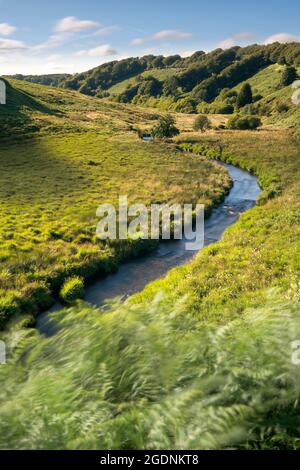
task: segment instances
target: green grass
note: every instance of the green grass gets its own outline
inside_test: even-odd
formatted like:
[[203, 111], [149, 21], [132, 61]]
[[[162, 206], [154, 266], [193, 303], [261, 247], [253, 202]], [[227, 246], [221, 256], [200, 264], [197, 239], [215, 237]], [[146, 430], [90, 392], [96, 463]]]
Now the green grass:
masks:
[[[59, 121], [56, 127], [43, 124], [35, 139], [21, 139], [16, 145], [8, 140], [1, 145], [0, 201], [1, 226], [0, 231], [0, 293], [2, 297], [0, 304], [0, 317], [2, 325], [14, 314], [28, 313], [35, 315], [39, 312], [38, 291], [55, 297], [66, 279], [73, 276], [80, 276], [86, 279], [115, 270], [118, 262], [153, 248], [156, 243], [139, 240], [116, 243], [99, 243], [96, 239], [96, 211], [99, 204], [109, 202], [117, 205], [119, 195], [127, 195], [130, 202], [142, 202], [148, 205], [161, 202], [204, 203], [208, 211], [221, 200], [231, 183], [227, 174], [215, 165], [197, 157], [187, 159], [172, 147], [157, 143], [145, 144], [138, 139], [136, 133], [127, 131], [121, 120], [126, 113], [127, 119], [132, 119], [131, 110], [120, 106], [120, 112], [103, 103], [97, 108], [92, 99], [81, 98], [77, 101], [78, 94], [59, 91], [57, 96], [52, 88], [22, 83], [22, 87], [30, 91], [33, 101], [41, 94], [41, 102], [50, 103], [52, 98], [67, 103], [61, 104], [62, 116], [49, 116]], [[42, 112], [30, 114], [27, 106], [25, 110], [34, 124], [49, 115]], [[83, 107], [84, 103], [95, 107], [93, 112], [87, 107], [86, 114], [94, 113], [91, 120], [84, 121]], [[73, 126], [72, 115], [80, 112], [80, 120], [76, 121], [77, 133]], [[114, 113], [118, 114], [118, 121], [113, 120]], [[20, 91], [12, 96], [19, 96]]]
[[[221, 143], [223, 147], [222, 158], [257, 175], [263, 190], [258, 206], [244, 214], [234, 226], [228, 229], [220, 242], [205, 249], [188, 265], [173, 270], [166, 278], [156, 281], [122, 305], [112, 302], [100, 311], [84, 304], [52, 315], [60, 331], [50, 339], [27, 327], [28, 317], [16, 318], [0, 336], [7, 343], [8, 365], [0, 367], [0, 420], [1, 424], [0, 447], [16, 449], [213, 449], [229, 448], [250, 449], [299, 449], [299, 402], [300, 368], [291, 363], [291, 342], [300, 339], [300, 142], [295, 136], [295, 130], [265, 128], [259, 131], [210, 131], [204, 134], [196, 134], [186, 127], [179, 139], [192, 142], [194, 150], [218, 158]], [[172, 147], [161, 144], [142, 145], [123, 131], [114, 137], [88, 133], [47, 137], [47, 152], [32, 152], [38, 162], [54, 148], [60, 156], [57, 160], [46, 158], [47, 165], [65, 164], [67, 180], [76, 184], [69, 200], [65, 191], [71, 184], [55, 187], [55, 195], [45, 186], [50, 209], [43, 221], [49, 220], [54, 239], [41, 247], [51, 280], [54, 272], [47, 256], [56, 256], [54, 265], [66, 257], [66, 267], [76, 259], [78, 244], [65, 239], [70, 232], [79, 236], [83, 221], [79, 206], [86, 205], [87, 195], [96, 203], [99, 189], [99, 167], [86, 165], [101, 140], [107, 159], [99, 157], [102, 180], [101, 197], [111, 200], [117, 195], [116, 181], [135, 198], [142, 194], [150, 201], [159, 194], [164, 199], [195, 196], [194, 178], [197, 164], [210, 173], [209, 162], [191, 154], [175, 153]], [[16, 213], [9, 226], [12, 233], [20, 212], [20, 196], [22, 189], [18, 186]], [[51, 221], [61, 218], [68, 228], [71, 220], [71, 231], [53, 226]], [[39, 302], [47, 303], [47, 291], [39, 284]], [[26, 212], [21, 227], [29, 231], [33, 224]], [[6, 303], [12, 310], [16, 305], [10, 292]], [[11, 272], [6, 270], [3, 279], [10, 285]], [[145, 187], [145, 167], [150, 181], [150, 188]], [[12, 161], [11, 147], [8, 147], [7, 164]], [[82, 274], [72, 268], [67, 277]], [[22, 263], [28, 273], [33, 265]], [[219, 172], [216, 177], [222, 185], [224, 181]], [[35, 200], [33, 193], [24, 206]], [[31, 296], [38, 293], [28, 285]], [[173, 192], [171, 175], [176, 175]], [[131, 180], [142, 182], [133, 188]], [[60, 252], [67, 246], [75, 251]], [[159, 185], [152, 195], [154, 181]], [[30, 227], [23, 226], [27, 217]], [[29, 191], [29, 178], [24, 191]], [[204, 191], [212, 191], [211, 183]], [[24, 164], [28, 150], [24, 149]]]
[[[262, 99], [255, 105], [255, 109], [258, 109], [259, 113], [263, 118], [265, 124], [283, 128], [292, 128], [298, 126], [300, 121], [300, 107], [292, 103], [292, 97], [293, 91], [290, 85], [281, 89], [280, 83], [282, 72], [284, 67], [278, 64], [274, 64], [264, 69], [249, 79], [231, 89], [239, 92], [242, 86], [246, 83], [250, 83], [254, 95], [261, 95]], [[212, 106], [221, 104], [221, 96], [217, 97]], [[280, 112], [279, 107], [283, 105], [287, 108]], [[298, 68], [298, 73], [300, 73], [300, 68]]]
[[13, 330], [6, 338], [10, 358], [8, 364], [0, 367], [0, 418], [1, 422], [0, 449], [32, 449], [36, 450], [87, 449], [99, 450], [176, 449], [290, 449], [299, 448], [299, 402], [300, 368], [291, 363], [292, 352], [291, 343], [300, 336], [299, 303], [292, 300], [279, 301], [276, 294], [270, 293], [264, 307], [246, 313], [242, 319], [232, 321], [222, 328], [205, 327], [187, 319], [182, 301], [171, 310], [158, 298], [150, 303], [135, 306], [115, 304], [103, 311], [79, 304], [75, 309], [52, 314], [60, 330], [54, 337], [42, 338], [36, 330], [25, 329]]
[[185, 295], [189, 297], [187, 313], [203, 322], [225, 322], [242, 314], [246, 308], [264, 304], [266, 290], [271, 287], [277, 287], [287, 291], [295, 279], [299, 279], [300, 269], [300, 196], [299, 187], [300, 175], [299, 164], [300, 152], [299, 143], [290, 131], [278, 131], [242, 132], [221, 132], [195, 137], [195, 143], [219, 149], [220, 142], [224, 144], [223, 159], [257, 174], [263, 190], [260, 200], [260, 205], [242, 216], [240, 221], [234, 227], [227, 230], [220, 243], [201, 252], [191, 264], [172, 271], [169, 276], [150, 285], [140, 294], [135, 297], [136, 302], [147, 300], [154, 297], [158, 291], [163, 291], [170, 304]]

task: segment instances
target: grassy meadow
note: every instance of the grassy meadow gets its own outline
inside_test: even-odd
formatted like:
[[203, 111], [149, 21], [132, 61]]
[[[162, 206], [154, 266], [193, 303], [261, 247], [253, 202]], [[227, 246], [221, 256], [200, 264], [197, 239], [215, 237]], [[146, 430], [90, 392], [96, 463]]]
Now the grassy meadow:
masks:
[[[27, 283], [43, 283], [51, 292], [54, 272], [73, 274], [88, 259], [112, 260], [111, 247], [98, 247], [94, 242], [94, 214], [98, 199], [112, 201], [125, 189], [134, 201], [142, 197], [147, 200], [183, 200], [187, 198], [219, 200], [229, 179], [209, 161], [218, 158], [241, 167], [257, 175], [263, 190], [257, 206], [243, 215], [237, 223], [226, 231], [221, 241], [201, 251], [190, 264], [173, 270], [166, 277], [151, 284], [124, 304], [113, 301], [100, 310], [83, 303], [53, 314], [59, 330], [53, 337], [45, 337], [17, 316], [1, 335], [8, 347], [9, 363], [0, 369], [0, 448], [27, 449], [299, 449], [300, 414], [299, 404], [300, 368], [291, 362], [292, 342], [300, 339], [300, 143], [296, 129], [278, 128], [267, 123], [258, 131], [211, 130], [203, 134], [193, 132], [191, 116], [180, 115], [177, 122], [182, 131], [175, 144], [154, 143], [149, 145], [138, 143], [128, 125], [117, 122], [120, 130], [112, 135], [101, 135], [95, 130], [62, 133], [1, 148], [1, 157], [9, 165], [18, 159], [23, 176], [15, 193], [1, 200], [11, 207], [4, 215], [9, 232], [21, 238], [2, 240], [5, 290], [1, 294], [13, 296], [12, 282], [25, 282], [16, 288], [17, 295]], [[138, 109], [140, 122], [147, 127], [153, 111]], [[45, 181], [43, 205], [35, 188], [41, 189], [41, 181]], [[210, 178], [208, 187], [203, 188], [200, 174]], [[26, 253], [18, 248], [28, 243], [34, 246]], [[32, 158], [28, 165], [26, 146], [30, 146]], [[19, 217], [21, 201], [25, 217]], [[31, 234], [37, 226], [42, 229], [40, 233]], [[11, 184], [6, 190], [14, 192]]]
[[[125, 131], [126, 122], [121, 121], [126, 111], [121, 105], [116, 124], [112, 118], [114, 110], [107, 110], [107, 105], [99, 104], [99, 112], [94, 101], [79, 94], [60, 91], [57, 95], [54, 89], [21, 82], [21, 90], [11, 90], [11, 108], [14, 103], [12, 98], [36, 100], [40, 97], [39, 110], [52, 107], [51, 116], [31, 108], [26, 117], [41, 127], [37, 137], [21, 139], [15, 143], [8, 138], [1, 143], [0, 205], [1, 217], [0, 240], [0, 321], [2, 326], [13, 316], [25, 313], [35, 315], [51, 304], [66, 279], [73, 276], [79, 276], [86, 280], [115, 270], [120, 261], [135, 256], [156, 246], [155, 242], [139, 240], [116, 243], [99, 243], [96, 238], [96, 208], [103, 203], [117, 204], [120, 195], [127, 195], [130, 203], [141, 202], [146, 204], [167, 202], [190, 203], [204, 203], [208, 211], [221, 200], [232, 183], [225, 171], [203, 158], [196, 157], [187, 158], [173, 147], [156, 143], [142, 143], [137, 137], [136, 132]], [[90, 107], [85, 114], [92, 119], [84, 121], [83, 110], [85, 105]], [[54, 96], [57, 102], [65, 100], [61, 107], [53, 108]], [[81, 119], [75, 122], [79, 130], [74, 129], [74, 115]], [[45, 119], [54, 119], [53, 123], [40, 123]], [[125, 119], [131, 120], [130, 109]], [[147, 122], [148, 115], [139, 115]]]

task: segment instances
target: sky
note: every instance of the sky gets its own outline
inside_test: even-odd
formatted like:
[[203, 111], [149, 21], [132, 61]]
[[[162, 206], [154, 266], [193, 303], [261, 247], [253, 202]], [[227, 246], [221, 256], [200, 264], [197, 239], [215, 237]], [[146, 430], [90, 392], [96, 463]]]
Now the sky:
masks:
[[4, 75], [20, 73], [25, 74], [72, 73], [84, 71], [108, 61], [151, 54], [176, 55], [187, 56], [198, 50], [210, 51], [218, 47], [227, 48], [237, 45], [243, 46], [254, 43], [262, 44], [276, 42], [300, 41], [300, 0], [279, 1], [275, 0], [251, 0], [251, 2], [225, 0], [148, 0], [97, 0], [0, 0], [0, 73]]

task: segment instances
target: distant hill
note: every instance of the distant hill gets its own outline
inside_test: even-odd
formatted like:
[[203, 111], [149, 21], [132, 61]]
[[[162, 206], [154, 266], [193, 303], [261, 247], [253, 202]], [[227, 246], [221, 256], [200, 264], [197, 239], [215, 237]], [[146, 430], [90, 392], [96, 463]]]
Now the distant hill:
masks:
[[17, 74], [15, 75], [9, 76], [6, 78], [10, 78], [18, 80], [22, 80], [27, 81], [33, 83], [40, 84], [48, 86], [58, 86], [64, 81], [70, 77], [72, 76], [68, 74], [59, 74], [37, 75], [27, 75]]
[[287, 44], [253, 45], [242, 48], [234, 47], [227, 50], [217, 49], [208, 53], [200, 51], [187, 58], [183, 58], [178, 55], [167, 57], [150, 55], [139, 58], [131, 58], [107, 63], [86, 72], [69, 77], [62, 81], [60, 86], [78, 91], [84, 94], [101, 98], [109, 98], [122, 103], [130, 103], [157, 108], [166, 111], [189, 113], [207, 113], [230, 114], [235, 111], [236, 94], [240, 91], [242, 84], [249, 82], [253, 88], [254, 100], [250, 108], [245, 108], [246, 112], [251, 114], [270, 115], [278, 109], [280, 115], [289, 111], [291, 91], [289, 87], [283, 92], [280, 84], [283, 71], [286, 66], [293, 66], [300, 69], [300, 43], [295, 42]]

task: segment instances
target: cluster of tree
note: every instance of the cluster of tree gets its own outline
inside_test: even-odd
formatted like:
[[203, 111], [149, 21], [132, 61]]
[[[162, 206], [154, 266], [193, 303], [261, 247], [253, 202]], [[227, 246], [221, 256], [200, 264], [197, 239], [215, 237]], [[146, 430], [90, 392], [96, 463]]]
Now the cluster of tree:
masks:
[[211, 102], [217, 97], [223, 88], [231, 88], [252, 76], [271, 63], [261, 54], [252, 56], [247, 57], [226, 67], [221, 73], [217, 75], [215, 74], [203, 81], [192, 90], [192, 95], [197, 102]]
[[67, 74], [59, 74], [37, 75], [27, 75], [17, 74], [10, 77], [14, 79], [27, 81], [33, 83], [49, 86], [56, 86], [56, 87], [60, 86], [63, 82], [71, 77], [71, 75]]
[[259, 117], [255, 116], [243, 116], [235, 115], [230, 119], [228, 123], [228, 128], [230, 129], [243, 130], [254, 130], [261, 126], [263, 124], [262, 123]]
[[95, 95], [103, 91], [107, 90], [114, 85], [130, 78], [135, 77], [147, 70], [162, 68], [162, 69], [176, 66], [176, 63], [181, 61], [181, 57], [177, 55], [167, 57], [161, 56], [148, 55], [140, 58], [130, 58], [119, 61], [115, 61], [107, 63], [84, 73], [77, 74], [64, 81], [63, 85], [64, 87], [73, 89], [89, 95]]
[[[299, 43], [287, 44], [280, 44], [276, 43], [268, 46], [253, 45], [245, 48], [235, 47], [228, 50], [217, 49], [207, 54], [201, 51], [194, 54], [189, 58], [178, 60], [172, 64], [183, 71], [175, 76], [166, 78], [163, 82], [161, 96], [169, 96], [177, 100], [190, 92], [192, 99], [198, 103], [203, 102], [211, 102], [225, 88], [232, 88], [242, 81], [246, 80], [264, 68], [273, 63], [300, 63], [300, 47]], [[160, 55], [158, 61], [162, 60]]]
[[140, 77], [138, 81], [133, 85], [129, 85], [124, 92], [120, 94], [117, 98], [118, 102], [126, 103], [130, 102], [136, 97], [156, 97], [161, 95], [162, 91], [162, 82], [151, 76], [145, 77]]

